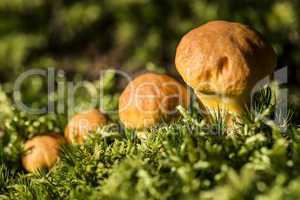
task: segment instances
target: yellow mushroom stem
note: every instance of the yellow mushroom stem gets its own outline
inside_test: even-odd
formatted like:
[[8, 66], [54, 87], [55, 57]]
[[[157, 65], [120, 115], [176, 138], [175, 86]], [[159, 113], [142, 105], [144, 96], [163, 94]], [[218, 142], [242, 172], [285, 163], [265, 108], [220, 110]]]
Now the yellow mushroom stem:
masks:
[[245, 95], [243, 96], [232, 96], [218, 95], [214, 94], [214, 95], [197, 92], [197, 96], [200, 102], [204, 108], [205, 115], [208, 116], [213, 113], [219, 112], [226, 113], [225, 115], [226, 117], [227, 125], [231, 125], [232, 123], [232, 118], [233, 116], [237, 117], [241, 117], [244, 113], [245, 111], [245, 107], [248, 103], [249, 101], [249, 97]]

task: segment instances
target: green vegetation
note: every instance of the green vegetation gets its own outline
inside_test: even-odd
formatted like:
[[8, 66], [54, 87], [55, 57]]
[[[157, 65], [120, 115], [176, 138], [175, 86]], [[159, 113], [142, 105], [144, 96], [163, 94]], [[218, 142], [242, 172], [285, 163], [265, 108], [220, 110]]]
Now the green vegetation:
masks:
[[[253, 107], [240, 123], [236, 123], [233, 129], [227, 129], [220, 115], [216, 114], [214, 122], [207, 124], [199, 109], [196, 101], [188, 111], [179, 108], [182, 117], [173, 123], [162, 123], [146, 131], [147, 139], [139, 139], [136, 131], [124, 129], [118, 120], [117, 112], [108, 116], [112, 123], [98, 130], [82, 145], [66, 145], [62, 147], [60, 160], [51, 170], [34, 173], [26, 173], [21, 166], [20, 158], [23, 152], [24, 141], [37, 135], [52, 132], [63, 133], [69, 114], [74, 113], [77, 108], [85, 108], [90, 99], [99, 99], [98, 92], [86, 96], [86, 91], [79, 89], [75, 96], [74, 106], [67, 102], [67, 88], [61, 90], [62, 96], [55, 91], [49, 95], [55, 104], [55, 112], [41, 115], [31, 115], [16, 109], [13, 100], [13, 83], [20, 74], [28, 69], [52, 67], [63, 70], [65, 74], [55, 79], [65, 86], [68, 80], [76, 81], [87, 80], [96, 89], [103, 89], [104, 95], [99, 103], [106, 110], [117, 110], [118, 95], [124, 86], [115, 74], [106, 74], [102, 77], [98, 76], [101, 69], [112, 67], [131, 72], [146, 70], [169, 73], [174, 75], [174, 57], [176, 46], [184, 33], [197, 26], [211, 20], [222, 19], [245, 23], [258, 30], [275, 49], [278, 56], [278, 68], [288, 66], [289, 77], [288, 86], [299, 86], [300, 42], [300, 0], [253, 0], [249, 1], [217, 0], [100, 0], [52, 0], [0, 0], [0, 193], [0, 199], [85, 199], [163, 199], [224, 199], [256, 199], [261, 200], [300, 199], [300, 128], [299, 95], [293, 90], [289, 94], [291, 115], [286, 119], [275, 115], [275, 89], [265, 90], [256, 96], [257, 100]], [[47, 104], [48, 99], [46, 79], [34, 76], [24, 82], [19, 97], [28, 105], [38, 108]], [[104, 80], [103, 85], [98, 84], [100, 78]]]
[[218, 114], [212, 124], [207, 124], [201, 115], [195, 101], [190, 111], [179, 108], [182, 117], [179, 121], [169, 124], [163, 123], [145, 132], [147, 139], [139, 140], [134, 130], [125, 130], [117, 123], [113, 123], [98, 130], [89, 138], [83, 146], [77, 145], [67, 145], [62, 147], [60, 161], [49, 171], [41, 171], [37, 173], [27, 173], [23, 171], [20, 162], [23, 141], [39, 133], [45, 133], [51, 131], [62, 132], [65, 124], [65, 117], [52, 114], [40, 116], [27, 114], [14, 110], [6, 122], [4, 134], [1, 141], [0, 156], [1, 163], [0, 170], [0, 199], [7, 199], [255, 199], [298, 199], [300, 192], [300, 130], [290, 119], [282, 118], [279, 124], [274, 121], [275, 98], [267, 88], [256, 96], [255, 109], [246, 116], [241, 123], [236, 123], [233, 129], [227, 129]]
[[80, 72], [89, 77], [93, 77], [95, 70], [105, 67], [117, 66], [127, 70], [136, 70], [146, 67], [151, 69], [153, 65], [163, 66], [165, 70], [172, 70], [174, 64], [173, 60], [176, 46], [183, 35], [188, 31], [210, 20], [221, 19], [236, 21], [247, 24], [258, 30], [275, 48], [279, 57], [279, 67], [289, 66], [291, 77], [294, 82], [296, 81], [295, 72], [299, 72], [300, 35], [299, 37], [300, 23], [299, 0], [289, 0], [285, 1], [277, 0], [272, 1], [268, 0], [235, 1], [231, 0], [187, 0], [183, 1], [165, 0], [89, 0], [85, 1], [75, 0], [58, 0], [54, 1], [38, 0], [32, 0], [28, 2], [24, 0], [1, 0], [0, 5], [0, 74], [1, 80], [14, 80], [15, 76], [25, 69], [36, 67], [57, 67], [62, 68], [69, 72]]

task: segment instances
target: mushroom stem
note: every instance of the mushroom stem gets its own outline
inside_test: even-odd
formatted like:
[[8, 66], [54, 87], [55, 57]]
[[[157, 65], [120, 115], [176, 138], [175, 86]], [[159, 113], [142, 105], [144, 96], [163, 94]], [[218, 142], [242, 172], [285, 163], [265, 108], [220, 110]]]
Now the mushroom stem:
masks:
[[245, 106], [247, 103], [249, 98], [245, 96], [232, 96], [212, 95], [205, 94], [198, 92], [197, 91], [197, 96], [201, 103], [205, 108], [206, 110], [204, 111], [209, 112], [214, 111], [212, 112], [223, 111], [227, 112], [231, 115], [242, 116], [245, 111]]

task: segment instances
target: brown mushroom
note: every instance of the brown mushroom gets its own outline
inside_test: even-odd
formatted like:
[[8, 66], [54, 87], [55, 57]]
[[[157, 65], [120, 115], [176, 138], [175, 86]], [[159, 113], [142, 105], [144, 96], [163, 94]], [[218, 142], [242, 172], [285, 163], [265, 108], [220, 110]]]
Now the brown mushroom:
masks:
[[121, 95], [119, 99], [119, 115], [120, 119], [127, 128], [142, 129], [150, 127], [156, 124], [162, 120], [171, 120], [177, 113], [176, 106], [181, 105], [187, 109], [188, 101], [188, 97], [186, 88], [174, 79], [166, 75], [162, 75], [151, 73], [147, 73], [139, 76], [129, 83]]
[[25, 148], [25, 152], [23, 156], [22, 157], [22, 164], [26, 171], [31, 172], [44, 168], [48, 168], [49, 169], [55, 164], [59, 157], [59, 149], [61, 144], [64, 143], [64, 138], [60, 135], [55, 133], [53, 134], [38, 136], [37, 136], [27, 141], [24, 146]]
[[99, 110], [95, 109], [92, 109], [87, 111], [79, 113], [72, 117], [65, 129], [65, 137], [68, 143], [72, 143], [75, 142], [81, 144], [83, 143], [86, 137], [91, 131], [95, 131], [98, 127], [107, 124], [107, 119]]
[[201, 103], [210, 111], [225, 110], [238, 116], [243, 114], [245, 105], [249, 103], [251, 91], [257, 82], [272, 73], [276, 65], [276, 55], [271, 45], [264, 41], [260, 34], [246, 26], [238, 23], [223, 21], [213, 21], [192, 30], [183, 36], [177, 48], [175, 61], [177, 70], [187, 84], [193, 88]]

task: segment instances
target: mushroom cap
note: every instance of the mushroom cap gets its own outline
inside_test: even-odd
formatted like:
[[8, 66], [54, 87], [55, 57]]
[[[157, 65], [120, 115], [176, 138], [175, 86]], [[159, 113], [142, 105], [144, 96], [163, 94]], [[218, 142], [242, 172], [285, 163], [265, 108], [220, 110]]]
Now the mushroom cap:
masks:
[[69, 143], [78, 142], [76, 143], [82, 144], [87, 135], [92, 131], [96, 130], [97, 128], [98, 127], [107, 124], [107, 119], [104, 114], [102, 114], [99, 110], [95, 109], [92, 109], [87, 111], [79, 113], [73, 116], [70, 120], [67, 126], [66, 126], [64, 134], [67, 141]]
[[189, 85], [197, 92], [208, 94], [229, 95], [241, 95], [245, 92], [251, 90], [257, 81], [272, 73], [276, 64], [276, 55], [272, 47], [264, 41], [260, 34], [246, 26], [238, 23], [223, 21], [212, 21], [192, 30], [183, 36], [177, 48], [175, 61], [177, 70], [188, 85]]
[[176, 106], [181, 105], [186, 108], [188, 104], [189, 99], [188, 98], [187, 89], [180, 83], [174, 79], [166, 75], [162, 75], [151, 73], [147, 73], [139, 76], [129, 83], [121, 95], [119, 99], [119, 115], [120, 119], [127, 128], [141, 129], [150, 127], [161, 121], [163, 119], [168, 120], [177, 114]]
[[47, 135], [37, 136], [27, 141], [26, 142], [24, 146], [26, 151], [24, 155], [22, 157], [22, 164], [25, 169], [29, 172], [33, 172], [39, 169], [46, 168], [50, 169], [56, 162], [59, 157], [59, 149], [61, 144], [64, 143], [64, 138], [59, 134], [55, 133]]

